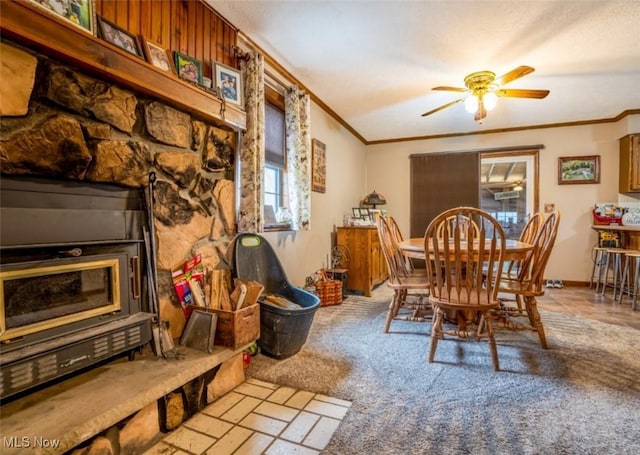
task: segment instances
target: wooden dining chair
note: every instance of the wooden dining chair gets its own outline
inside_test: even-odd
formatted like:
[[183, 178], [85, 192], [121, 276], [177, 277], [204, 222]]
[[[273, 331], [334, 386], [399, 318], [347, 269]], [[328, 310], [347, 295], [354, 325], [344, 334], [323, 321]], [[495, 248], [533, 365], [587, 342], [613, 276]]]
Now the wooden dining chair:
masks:
[[[459, 339], [474, 336], [478, 339], [488, 337], [494, 370], [499, 370], [499, 360], [494, 336], [491, 311], [498, 308], [497, 292], [503, 269], [506, 241], [504, 232], [499, 222], [486, 212], [476, 208], [460, 207], [445, 211], [436, 217], [427, 227], [424, 238], [427, 274], [434, 277], [430, 280], [429, 297], [434, 313], [430, 342], [429, 363], [433, 362], [439, 340], [444, 340], [446, 335]], [[457, 329], [445, 330], [444, 325], [446, 312], [455, 311], [459, 325]], [[466, 324], [470, 313], [477, 324], [475, 332], [467, 331]]]
[[[391, 216], [387, 214], [386, 220], [388, 224], [391, 234], [396, 244], [400, 244], [404, 239], [404, 238], [395, 219]], [[405, 255], [406, 268], [408, 272], [414, 272], [415, 268], [411, 258]]]
[[[545, 215], [541, 212], [537, 212], [531, 216], [525, 225], [519, 237], [519, 241], [524, 243], [533, 244], [545, 220]], [[524, 276], [530, 272], [532, 252], [526, 258], [513, 261], [509, 261], [505, 268], [505, 276], [508, 278], [516, 278], [520, 276]]]
[[479, 228], [476, 222], [470, 219], [464, 215], [451, 215], [440, 226], [437, 232], [438, 237], [442, 239], [445, 234], [445, 227], [448, 226], [449, 227], [448, 231], [450, 235], [453, 231], [454, 224], [458, 229], [465, 230], [468, 223], [472, 227], [476, 236], [479, 235]]
[[[544, 279], [544, 272], [556, 239], [561, 216], [559, 211], [554, 211], [546, 219], [539, 230], [533, 242], [534, 248], [528, 259], [527, 272], [514, 277], [503, 277], [499, 285], [499, 299], [501, 303], [495, 314], [499, 321], [499, 327], [504, 327], [512, 329], [529, 329], [538, 333], [541, 345], [546, 350], [547, 344], [544, 329], [537, 306], [536, 298], [545, 294]], [[525, 316], [530, 320], [528, 325], [515, 322], [512, 318], [523, 317]]]
[[[421, 322], [430, 321], [431, 308], [427, 299], [429, 283], [425, 269], [412, 269], [407, 266], [407, 259], [398, 246], [389, 222], [384, 217], [376, 215], [376, 224], [381, 245], [389, 276], [387, 286], [393, 290], [393, 296], [389, 306], [384, 328], [384, 333], [388, 333], [392, 320], [398, 320]], [[400, 310], [406, 310], [401, 313]]]

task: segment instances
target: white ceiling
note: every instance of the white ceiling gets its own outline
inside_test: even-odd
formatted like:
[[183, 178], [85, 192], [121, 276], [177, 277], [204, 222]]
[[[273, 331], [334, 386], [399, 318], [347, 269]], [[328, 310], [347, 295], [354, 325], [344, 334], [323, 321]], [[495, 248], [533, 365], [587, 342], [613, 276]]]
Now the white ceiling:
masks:
[[[208, 1], [215, 9], [311, 91], [368, 142], [386, 140], [610, 118], [628, 110], [640, 108], [640, 0], [520, 1], [457, 0], [389, 1], [255, 1]], [[501, 98], [482, 124], [476, 123], [461, 103], [424, 118], [420, 114], [461, 97], [459, 93], [430, 90], [439, 85], [464, 87], [463, 77], [474, 71], [491, 70], [499, 76], [521, 65], [533, 66], [536, 72], [508, 84], [507, 88], [547, 89], [551, 92], [545, 100]]]

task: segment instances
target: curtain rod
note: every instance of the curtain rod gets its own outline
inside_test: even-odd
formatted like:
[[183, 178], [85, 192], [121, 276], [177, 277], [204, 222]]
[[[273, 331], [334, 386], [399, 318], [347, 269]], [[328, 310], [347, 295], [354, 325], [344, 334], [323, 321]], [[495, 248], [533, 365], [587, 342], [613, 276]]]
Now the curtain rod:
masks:
[[495, 148], [479, 149], [459, 150], [449, 151], [444, 151], [428, 153], [410, 154], [409, 158], [424, 156], [429, 155], [445, 154], [458, 153], [486, 153], [509, 152], [513, 152], [531, 150], [541, 150], [546, 147], [542, 144], [535, 145], [518, 146], [506, 147]]

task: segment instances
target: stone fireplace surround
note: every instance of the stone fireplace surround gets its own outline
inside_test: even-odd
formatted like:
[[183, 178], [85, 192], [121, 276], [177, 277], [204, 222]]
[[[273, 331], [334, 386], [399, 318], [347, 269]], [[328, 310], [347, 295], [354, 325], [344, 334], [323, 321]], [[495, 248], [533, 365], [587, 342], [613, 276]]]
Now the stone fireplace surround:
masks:
[[[154, 171], [157, 176], [154, 218], [156, 234], [160, 315], [170, 322], [172, 336], [178, 339], [184, 327], [185, 320], [172, 286], [171, 273], [194, 255], [200, 254], [207, 273], [228, 266], [225, 259], [229, 245], [235, 234], [235, 213], [233, 172], [238, 133], [227, 127], [204, 122], [172, 107], [86, 75], [69, 66], [38, 54], [35, 81], [27, 99], [28, 109], [26, 115], [0, 117], [0, 169], [3, 174], [44, 176], [89, 182], [113, 183], [136, 188], [147, 186], [149, 172]], [[99, 417], [95, 426], [72, 431], [64, 437], [67, 450], [108, 428], [118, 428], [117, 419], [143, 409], [139, 414], [153, 414], [154, 400], [164, 397], [165, 404], [171, 400], [171, 392], [196, 379], [200, 384], [209, 371], [230, 370], [231, 384], [207, 391], [207, 399], [214, 399], [226, 389], [237, 385], [242, 367], [239, 351], [219, 350], [203, 359], [199, 354], [186, 353], [182, 367], [163, 360], [162, 365], [169, 363], [166, 380], [150, 385], [143, 371], [161, 366], [146, 365], [138, 371], [142, 389], [133, 387], [125, 406], [111, 401], [112, 410], [102, 410], [111, 417]], [[0, 99], [15, 98], [16, 92], [8, 93], [1, 84]], [[75, 396], [75, 392], [55, 392], [58, 397]], [[8, 422], [7, 413], [3, 412], [3, 428]], [[33, 396], [41, 398], [43, 390]], [[117, 365], [107, 370], [118, 371]], [[211, 296], [211, 288], [204, 291]]]

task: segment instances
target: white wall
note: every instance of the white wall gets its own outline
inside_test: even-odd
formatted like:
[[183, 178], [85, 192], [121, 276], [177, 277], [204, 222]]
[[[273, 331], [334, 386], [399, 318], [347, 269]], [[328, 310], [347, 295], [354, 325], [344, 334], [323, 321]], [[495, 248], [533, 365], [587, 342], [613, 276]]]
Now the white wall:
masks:
[[366, 177], [366, 162], [365, 145], [314, 103], [311, 105], [311, 136], [326, 144], [326, 156], [327, 176], [325, 193], [312, 192], [311, 203], [311, 230], [294, 232], [277, 232], [265, 233], [264, 237], [270, 242], [283, 266], [291, 283], [298, 286], [304, 286], [305, 277], [312, 275], [317, 270], [327, 265], [327, 256], [330, 256], [336, 226], [342, 226], [344, 213], [350, 213], [353, 206], [357, 206], [360, 200], [366, 193], [365, 185]]
[[[619, 156], [618, 139], [628, 133], [640, 132], [640, 115], [627, 117], [620, 122], [581, 126], [530, 130], [522, 131], [374, 145], [367, 146], [367, 188], [374, 188], [387, 198], [386, 210], [397, 219], [401, 229], [406, 236], [409, 232], [409, 155], [414, 154], [541, 144], [545, 147], [540, 153], [540, 209], [548, 202], [553, 202], [562, 215], [558, 237], [545, 273], [545, 277], [570, 281], [588, 281], [591, 270], [591, 249], [596, 241], [596, 233], [590, 228], [592, 219], [591, 211], [594, 203], [630, 199], [617, 193]], [[557, 185], [557, 163], [559, 156], [601, 155], [601, 184]]]

